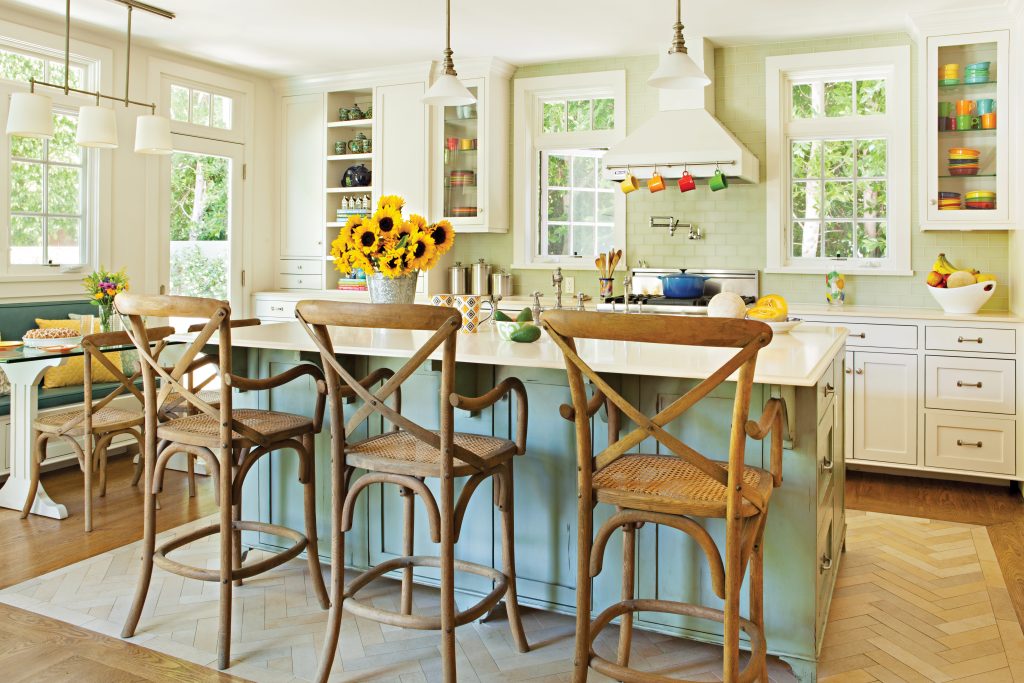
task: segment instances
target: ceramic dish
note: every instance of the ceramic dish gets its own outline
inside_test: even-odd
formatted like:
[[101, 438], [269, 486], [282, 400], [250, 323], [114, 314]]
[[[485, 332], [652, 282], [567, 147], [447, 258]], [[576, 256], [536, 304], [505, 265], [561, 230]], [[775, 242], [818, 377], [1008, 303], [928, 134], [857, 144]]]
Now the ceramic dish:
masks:
[[771, 327], [774, 334], [786, 334], [802, 323], [801, 319], [791, 317], [784, 321], [774, 322], [765, 322]]
[[0, 341], [0, 349], [14, 348], [23, 345], [24, 341]]
[[24, 346], [31, 348], [40, 348], [50, 350], [54, 348], [58, 348], [62, 350], [65, 348], [73, 348], [81, 343], [82, 336], [66, 338], [23, 338]]
[[973, 176], [978, 174], [978, 168], [961, 168], [953, 167], [949, 169], [950, 175], [955, 176]]
[[964, 155], [965, 156], [980, 156], [980, 151], [976, 149], [966, 148], [950, 148], [949, 151], [950, 156]]
[[989, 198], [993, 199], [996, 197], [996, 193], [993, 191], [968, 191], [965, 196], [967, 200], [981, 199], [985, 199]]
[[506, 341], [511, 341], [511, 336], [520, 329], [530, 326], [534, 326], [533, 322], [499, 321], [493, 321], [493, 325], [497, 331], [500, 338]]
[[994, 202], [966, 202], [966, 208], [972, 210], [992, 210], [996, 207]]
[[953, 86], [959, 84], [959, 78], [950, 78], [948, 79], [940, 79], [939, 84], [941, 86]]
[[987, 281], [957, 288], [938, 288], [925, 285], [931, 294], [947, 314], [974, 314], [991, 298], [996, 288], [996, 281]]

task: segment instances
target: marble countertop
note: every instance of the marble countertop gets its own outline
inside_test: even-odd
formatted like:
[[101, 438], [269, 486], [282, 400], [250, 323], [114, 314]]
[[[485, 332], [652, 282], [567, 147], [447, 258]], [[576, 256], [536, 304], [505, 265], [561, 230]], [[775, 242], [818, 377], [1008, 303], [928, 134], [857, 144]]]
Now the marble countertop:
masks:
[[[729, 349], [593, 340], [578, 340], [578, 349], [581, 356], [598, 372], [680, 378], [703, 379], [727, 361], [733, 351]], [[800, 386], [814, 386], [846, 343], [846, 329], [838, 326], [805, 324], [792, 333], [779, 335], [759, 354], [755, 377], [756, 383]], [[559, 349], [546, 333], [536, 343], [524, 344], [502, 341], [490, 325], [484, 325], [478, 334], [459, 334], [457, 349], [458, 362], [565, 370], [564, 361]], [[404, 358], [411, 356], [431, 335], [427, 332], [362, 328], [334, 328], [331, 333], [337, 354]], [[316, 348], [298, 322], [283, 322], [232, 330], [232, 344], [239, 347], [315, 352]]]

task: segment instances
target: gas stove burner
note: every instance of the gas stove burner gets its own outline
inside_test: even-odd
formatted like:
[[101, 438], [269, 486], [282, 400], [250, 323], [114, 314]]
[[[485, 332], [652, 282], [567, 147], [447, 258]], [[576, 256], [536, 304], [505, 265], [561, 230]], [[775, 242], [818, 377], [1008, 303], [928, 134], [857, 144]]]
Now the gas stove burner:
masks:
[[684, 269], [674, 269], [634, 268], [631, 272], [631, 284], [635, 293], [630, 295], [628, 303], [623, 295], [609, 298], [598, 304], [598, 311], [638, 312], [645, 311], [650, 312], [693, 315], [706, 315], [709, 302], [715, 294], [725, 291], [733, 292], [741, 296], [745, 304], [749, 305], [756, 302], [759, 289], [759, 272], [753, 270], [685, 269], [686, 273], [703, 277], [705, 281], [702, 296], [684, 299], [665, 297], [662, 293], [660, 276], [682, 273]]

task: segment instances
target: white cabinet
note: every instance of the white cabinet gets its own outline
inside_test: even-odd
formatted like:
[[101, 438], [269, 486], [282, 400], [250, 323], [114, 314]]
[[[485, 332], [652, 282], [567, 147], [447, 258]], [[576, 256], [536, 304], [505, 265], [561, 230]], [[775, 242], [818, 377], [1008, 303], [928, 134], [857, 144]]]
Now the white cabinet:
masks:
[[323, 174], [324, 98], [322, 94], [283, 96], [281, 107], [281, 165], [280, 258], [306, 257], [320, 259], [323, 252]]
[[975, 473], [980, 472], [1009, 475], [1015, 474], [1015, 440], [1014, 421], [979, 417], [972, 415], [929, 413], [926, 417], [926, 465]]
[[905, 464], [917, 464], [917, 356], [909, 354], [862, 352], [853, 353], [853, 424], [853, 459]]
[[374, 114], [378, 131], [374, 140], [376, 159], [379, 163], [375, 168], [374, 186], [376, 196], [401, 195], [406, 199], [405, 212], [431, 216], [428, 186], [428, 132], [429, 108], [421, 101], [426, 89], [426, 84], [423, 80], [407, 83], [379, 86], [375, 89]]

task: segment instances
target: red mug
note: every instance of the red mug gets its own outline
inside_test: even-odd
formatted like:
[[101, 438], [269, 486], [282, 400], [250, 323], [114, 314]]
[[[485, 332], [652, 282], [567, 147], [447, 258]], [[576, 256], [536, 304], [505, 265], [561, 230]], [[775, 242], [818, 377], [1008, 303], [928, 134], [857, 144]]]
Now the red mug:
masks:
[[687, 171], [684, 172], [678, 181], [678, 187], [681, 192], [687, 192], [695, 189], [696, 187], [695, 181], [691, 174]]

